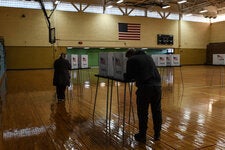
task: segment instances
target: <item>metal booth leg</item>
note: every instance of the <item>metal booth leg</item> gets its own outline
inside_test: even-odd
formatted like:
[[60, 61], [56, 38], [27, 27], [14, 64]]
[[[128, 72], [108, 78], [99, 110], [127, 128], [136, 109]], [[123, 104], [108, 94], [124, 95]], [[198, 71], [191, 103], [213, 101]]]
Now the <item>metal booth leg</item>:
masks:
[[93, 115], [92, 119], [93, 117], [93, 121], [94, 123], [95, 112], [96, 104], [98, 91], [99, 83], [99, 77], [97, 77], [96, 91], [95, 95], [94, 104]]

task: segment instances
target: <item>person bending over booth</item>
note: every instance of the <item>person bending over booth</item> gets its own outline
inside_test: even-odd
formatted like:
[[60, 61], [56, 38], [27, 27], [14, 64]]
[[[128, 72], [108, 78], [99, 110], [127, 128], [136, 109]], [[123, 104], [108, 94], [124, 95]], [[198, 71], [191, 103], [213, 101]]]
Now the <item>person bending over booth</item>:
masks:
[[162, 93], [161, 88], [161, 78], [156, 66], [151, 56], [147, 55], [144, 51], [140, 50], [130, 49], [126, 52], [126, 57], [128, 57], [127, 63], [126, 72], [124, 75], [125, 80], [135, 80], [137, 89], [136, 93], [137, 113], [138, 119], [139, 131], [138, 133], [134, 135], [135, 140], [141, 142], [146, 142], [146, 136], [148, 120], [148, 114], [149, 104], [151, 107], [152, 116], [153, 120], [154, 138], [155, 141], [160, 140], [160, 135], [162, 123], [161, 97]]

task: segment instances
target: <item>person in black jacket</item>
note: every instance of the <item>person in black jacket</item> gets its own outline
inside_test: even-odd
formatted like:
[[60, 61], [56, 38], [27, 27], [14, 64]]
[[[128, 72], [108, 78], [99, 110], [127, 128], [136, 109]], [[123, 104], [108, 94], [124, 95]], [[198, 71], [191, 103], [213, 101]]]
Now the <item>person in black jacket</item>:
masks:
[[154, 140], [160, 140], [160, 134], [162, 123], [161, 97], [162, 92], [161, 91], [161, 78], [159, 73], [152, 58], [153, 57], [148, 56], [144, 51], [140, 50], [137, 50], [131, 49], [126, 52], [126, 57], [128, 57], [126, 69], [126, 73], [124, 75], [125, 80], [134, 80], [136, 83], [137, 89], [136, 94], [137, 110], [139, 129], [139, 133], [138, 133], [134, 135], [135, 139], [136, 140], [140, 142], [146, 142], [146, 135], [148, 119], [148, 113], [149, 105], [151, 105], [152, 116], [153, 120], [154, 136]]
[[71, 69], [71, 65], [68, 60], [65, 59], [66, 55], [65, 53], [61, 53], [60, 57], [56, 60], [55, 59], [54, 66], [54, 70], [53, 85], [56, 86], [56, 92], [58, 101], [62, 101], [65, 100], [65, 93], [66, 87], [70, 85], [70, 77], [69, 70]]

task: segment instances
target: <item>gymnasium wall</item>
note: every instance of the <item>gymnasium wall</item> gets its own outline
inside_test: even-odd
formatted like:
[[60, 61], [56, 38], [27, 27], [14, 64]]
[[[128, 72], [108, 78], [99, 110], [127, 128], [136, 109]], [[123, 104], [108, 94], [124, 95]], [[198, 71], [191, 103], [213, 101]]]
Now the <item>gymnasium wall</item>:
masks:
[[[14, 69], [52, 68], [53, 61], [57, 58], [61, 52], [65, 52], [67, 46], [74, 47], [119, 47], [123, 48], [134, 47], [165, 48], [175, 48], [176, 53], [181, 53], [181, 61], [183, 65], [188, 64], [205, 64], [205, 53], [207, 45], [211, 41], [221, 40], [212, 37], [214, 29], [214, 23], [211, 27], [209, 23], [201, 23], [160, 19], [141, 17], [134, 17], [100, 14], [65, 12], [56, 10], [51, 18], [51, 23], [56, 29], [56, 36], [57, 40], [54, 46], [48, 43], [48, 30], [46, 21], [42, 10], [21, 9], [9, 8], [0, 8], [0, 36], [3, 36], [5, 41], [6, 51], [7, 69]], [[141, 23], [141, 40], [137, 41], [122, 41], [118, 40], [118, 23]], [[157, 45], [157, 34], [172, 34], [174, 37], [174, 44], [170, 46], [165, 46]], [[223, 30], [222, 26], [215, 25], [215, 28], [219, 27]], [[80, 40], [83, 44], [78, 44]]]
[[181, 43], [180, 48], [187, 49], [205, 49], [207, 44], [209, 43], [209, 34], [210, 24], [206, 23], [199, 23], [195, 22], [181, 21], [180, 34], [181, 34], [180, 39]]
[[53, 49], [51, 47], [43, 46], [26, 46], [28, 47], [20, 46], [7, 46], [6, 49], [6, 60], [7, 68], [10, 69], [34, 69], [47, 68], [51, 68], [53, 67], [53, 63], [54, 57]]
[[206, 55], [206, 64], [210, 64], [211, 65], [213, 61], [212, 62], [212, 58], [213, 54], [224, 54], [225, 52], [225, 30], [224, 25], [225, 27], [225, 22], [219, 22], [217, 23], [211, 24], [210, 31], [210, 42], [207, 46]]
[[178, 50], [180, 52], [178, 52], [180, 55], [181, 59], [180, 61], [182, 65], [198, 65], [205, 64], [206, 62], [206, 53], [205, 49], [188, 49], [182, 48]]
[[220, 43], [225, 42], [225, 20], [224, 22], [220, 22], [211, 24], [210, 33], [210, 43]]

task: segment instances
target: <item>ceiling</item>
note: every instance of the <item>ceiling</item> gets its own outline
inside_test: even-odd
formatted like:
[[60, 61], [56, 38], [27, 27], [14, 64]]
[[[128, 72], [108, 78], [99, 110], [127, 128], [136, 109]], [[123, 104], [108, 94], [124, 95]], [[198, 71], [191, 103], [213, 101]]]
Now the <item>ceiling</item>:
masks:
[[[217, 14], [225, 14], [225, 0], [186, 0], [188, 1], [182, 4], [178, 4], [178, 1], [180, 0], [125, 0], [121, 3], [117, 3], [118, 0], [60, 0], [63, 2], [69, 2], [82, 3], [100, 5], [107, 5], [112, 4], [113, 6], [134, 8], [145, 9], [151, 11], [151, 10], [154, 11], [156, 10], [164, 12], [179, 13], [184, 13], [186, 14], [191, 13], [196, 14], [200, 14], [199, 11], [200, 11], [206, 8], [206, 10], [208, 6], [216, 6], [213, 8], [213, 12], [215, 8]], [[164, 9], [161, 8], [161, 7], [166, 4], [170, 5], [170, 8]]]
[[[59, 0], [62, 2], [77, 3], [82, 4], [104, 6], [113, 5], [113, 7], [123, 8], [132, 10], [137, 9], [142, 9], [150, 11], [156, 11], [162, 13], [170, 13], [183, 14], [202, 15], [206, 17], [212, 18], [216, 18], [218, 16], [216, 15], [225, 14], [225, 0], [188, 0], [184, 3], [180, 4], [177, 2], [182, 0], [123, 0], [123, 2], [117, 4], [118, 0]], [[161, 8], [166, 5], [169, 5], [170, 7], [165, 9]], [[51, 1], [53, 2], [57, 0], [42, 0], [43, 2], [47, 1]], [[208, 11], [203, 13], [204, 12], [199, 13], [203, 10], [204, 10]], [[125, 12], [128, 13], [124, 15], [129, 15], [129, 12]], [[41, 1], [39, 0], [34, 0], [37, 1]], [[29, 1], [31, 0], [27, 0], [25, 1]]]

